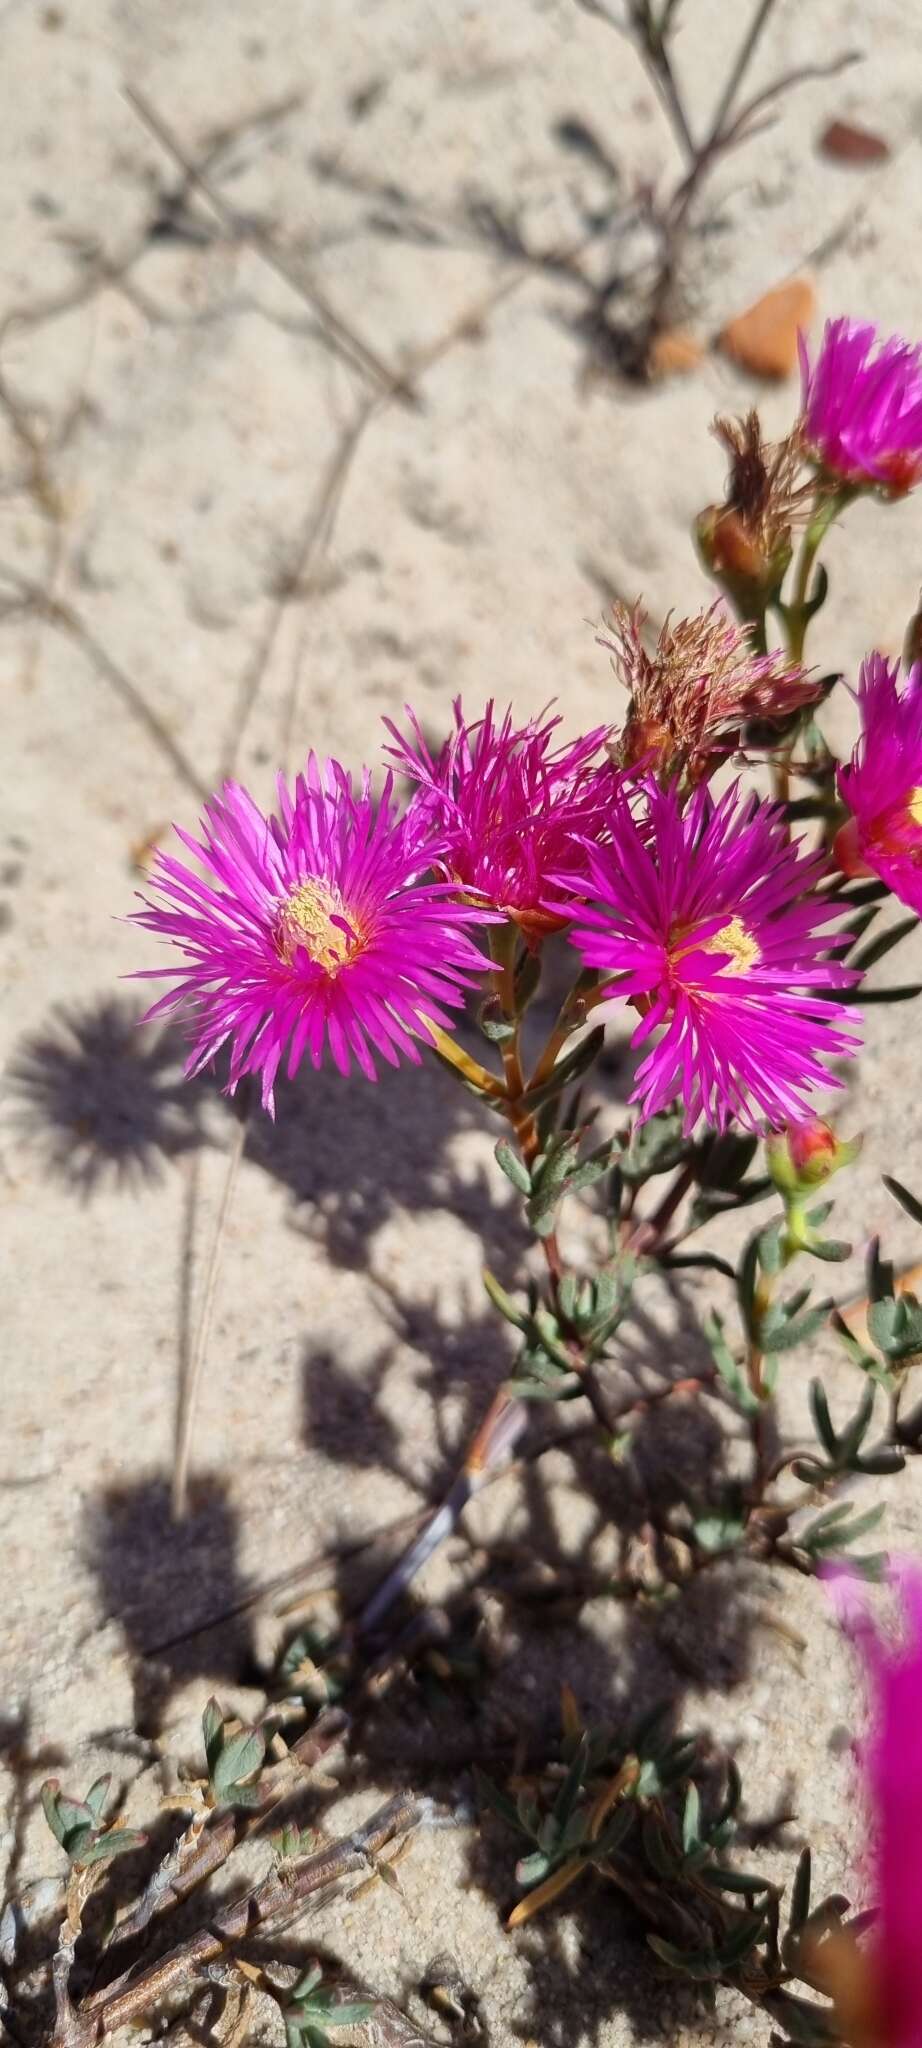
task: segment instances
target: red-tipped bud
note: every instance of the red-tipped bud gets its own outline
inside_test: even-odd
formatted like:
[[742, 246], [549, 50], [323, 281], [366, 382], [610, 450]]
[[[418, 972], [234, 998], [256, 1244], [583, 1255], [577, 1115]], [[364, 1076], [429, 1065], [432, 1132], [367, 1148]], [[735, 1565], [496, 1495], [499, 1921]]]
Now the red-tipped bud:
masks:
[[744, 617], [760, 616], [764, 611], [766, 603], [780, 588], [791, 559], [790, 532], [768, 538], [757, 529], [750, 527], [737, 509], [711, 505], [699, 515], [695, 525], [695, 536], [704, 565]]
[[839, 1139], [830, 1125], [820, 1118], [809, 1118], [797, 1123], [789, 1122], [783, 1130], [770, 1134], [766, 1140], [766, 1153], [769, 1170], [776, 1185], [783, 1194], [794, 1195], [803, 1194], [825, 1182], [838, 1170], [852, 1161], [861, 1149], [862, 1138], [845, 1141]]

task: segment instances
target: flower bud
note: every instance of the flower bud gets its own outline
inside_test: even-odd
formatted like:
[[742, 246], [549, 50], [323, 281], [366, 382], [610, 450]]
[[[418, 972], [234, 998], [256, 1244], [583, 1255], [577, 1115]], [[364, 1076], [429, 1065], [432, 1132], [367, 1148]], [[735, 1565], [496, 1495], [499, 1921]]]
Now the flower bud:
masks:
[[750, 618], [763, 616], [767, 603], [780, 591], [792, 554], [789, 529], [774, 537], [771, 545], [767, 545], [765, 534], [746, 522], [740, 511], [729, 505], [722, 507], [711, 505], [700, 514], [695, 523], [695, 535], [699, 551], [707, 571], [728, 595], [741, 616]]
[[849, 1141], [840, 1140], [829, 1124], [819, 1118], [810, 1118], [798, 1123], [790, 1122], [782, 1130], [770, 1133], [766, 1139], [766, 1154], [769, 1170], [776, 1186], [783, 1195], [802, 1195], [821, 1185], [842, 1167], [850, 1163], [859, 1153], [862, 1143], [861, 1136]]

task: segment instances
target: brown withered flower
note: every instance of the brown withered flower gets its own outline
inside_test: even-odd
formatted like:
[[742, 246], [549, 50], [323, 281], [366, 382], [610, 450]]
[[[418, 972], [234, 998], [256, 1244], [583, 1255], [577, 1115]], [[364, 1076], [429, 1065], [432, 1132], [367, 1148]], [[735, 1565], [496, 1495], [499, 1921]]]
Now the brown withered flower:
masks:
[[730, 466], [724, 503], [707, 507], [696, 521], [696, 538], [708, 570], [733, 596], [743, 613], [754, 616], [763, 613], [767, 600], [779, 590], [791, 558], [793, 528], [805, 510], [813, 487], [812, 480], [798, 481], [804, 454], [799, 427], [778, 444], [765, 441], [757, 411], [752, 408], [743, 420], [717, 416], [712, 429], [729, 455]]
[[739, 742], [742, 730], [750, 721], [781, 720], [818, 696], [819, 685], [779, 650], [763, 654], [754, 651], [752, 626], [735, 622], [721, 598], [707, 609], [674, 623], [667, 617], [652, 653], [647, 651], [643, 637], [645, 614], [641, 604], [613, 606], [610, 637], [600, 636], [600, 643], [612, 652], [616, 674], [630, 694], [628, 717], [614, 751], [619, 766], [630, 768], [644, 762], [668, 776], [684, 772], [692, 783], [702, 781]]

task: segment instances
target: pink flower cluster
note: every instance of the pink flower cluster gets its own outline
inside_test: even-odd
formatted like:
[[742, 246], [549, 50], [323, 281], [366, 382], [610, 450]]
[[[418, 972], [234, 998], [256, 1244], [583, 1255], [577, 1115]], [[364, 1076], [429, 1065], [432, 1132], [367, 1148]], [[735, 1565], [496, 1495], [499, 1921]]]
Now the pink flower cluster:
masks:
[[[546, 713], [522, 725], [490, 704], [472, 720], [457, 701], [450, 738], [433, 752], [411, 710], [408, 734], [389, 724], [392, 770], [376, 800], [366, 771], [357, 790], [339, 763], [310, 761], [291, 792], [280, 782], [278, 814], [268, 816], [234, 783], [206, 807], [200, 841], [179, 833], [194, 866], [162, 853], [138, 922], [173, 944], [180, 964], [152, 970], [172, 982], [155, 1010], [180, 1010], [193, 1038], [192, 1071], [229, 1047], [229, 1087], [258, 1072], [267, 1109], [283, 1059], [291, 1077], [304, 1056], [376, 1078], [376, 1055], [394, 1065], [453, 1027], [469, 993], [493, 971], [483, 928], [510, 923], [533, 952], [551, 930], [570, 927], [570, 939], [606, 997], [621, 998], [638, 1014], [633, 1043], [644, 1048], [633, 1097], [643, 1118], [680, 1098], [687, 1131], [703, 1116], [713, 1125], [780, 1126], [809, 1116], [812, 1091], [833, 1081], [827, 1062], [857, 1048], [845, 1003], [856, 975], [838, 963], [840, 894], [824, 887], [825, 862], [789, 841], [782, 811], [732, 788], [715, 800], [707, 780], [751, 719], [784, 721], [817, 691], [799, 665], [766, 651], [719, 606], [663, 630], [653, 655], [642, 646], [640, 611], [616, 617], [616, 654], [631, 700], [621, 740], [603, 726], [570, 742]], [[806, 492], [813, 494], [819, 518], [857, 489], [903, 493], [922, 476], [922, 350], [842, 319], [828, 324], [815, 364], [803, 349], [802, 417], [769, 468], [758, 433], [734, 438], [739, 506], [785, 536]], [[862, 668], [858, 695], [863, 733], [838, 789], [850, 816], [835, 845], [840, 869], [873, 873], [922, 915], [922, 665], [899, 686], [898, 667], [874, 653]], [[394, 797], [394, 768], [417, 785], [405, 806]], [[815, 484], [794, 488], [805, 453], [816, 473]]]
[[716, 802], [703, 786], [685, 805], [676, 786], [614, 768], [604, 729], [561, 745], [554, 718], [517, 726], [510, 712], [467, 720], [458, 704], [452, 737], [433, 755], [411, 713], [409, 739], [391, 727], [391, 754], [420, 786], [401, 810], [389, 776], [377, 802], [366, 771], [358, 791], [338, 763], [311, 761], [291, 792], [279, 782], [279, 815], [266, 817], [243, 788], [230, 784], [206, 807], [200, 840], [179, 834], [196, 867], [162, 853], [138, 922], [173, 944], [181, 963], [154, 970], [172, 983], [151, 1014], [178, 1009], [193, 1039], [190, 1070], [199, 1071], [227, 1044], [231, 1091], [245, 1074], [260, 1073], [263, 1103], [270, 1111], [282, 1058], [291, 1077], [305, 1054], [318, 1067], [327, 1052], [342, 1073], [354, 1062], [373, 1080], [376, 1054], [394, 1065], [451, 1028], [468, 992], [492, 970], [489, 954], [475, 939], [485, 926], [510, 920], [533, 950], [549, 929], [567, 926], [585, 965], [640, 1014], [634, 1042], [657, 1041], [640, 1066], [634, 1098], [645, 1117], [680, 1095], [689, 1130], [702, 1114], [721, 1127], [733, 1116], [751, 1128], [805, 1114], [810, 1090], [830, 1080], [825, 1061], [856, 1049], [835, 994], [854, 979], [833, 957], [842, 940], [826, 931], [835, 910], [814, 890], [823, 864], [788, 844], [779, 810], [733, 790]]

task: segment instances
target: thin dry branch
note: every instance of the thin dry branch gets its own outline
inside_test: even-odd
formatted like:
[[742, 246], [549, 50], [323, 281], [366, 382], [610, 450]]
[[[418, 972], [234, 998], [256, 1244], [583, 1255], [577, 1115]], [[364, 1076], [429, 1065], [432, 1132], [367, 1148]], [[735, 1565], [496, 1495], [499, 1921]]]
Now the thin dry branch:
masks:
[[388, 1843], [438, 1816], [432, 1800], [397, 1794], [348, 1836], [289, 1866], [274, 1866], [263, 1880], [239, 1898], [211, 1915], [207, 1924], [148, 1968], [134, 1967], [75, 2006], [71, 2003], [68, 1984], [73, 1948], [63, 1941], [55, 1959], [55, 1983], [58, 1996], [57, 2019], [50, 2048], [88, 2048], [125, 2025], [137, 2023], [195, 1982], [200, 1973], [246, 1938], [280, 1930], [302, 1913], [310, 1898], [328, 1894], [353, 1872], [367, 1873]]
[[280, 1801], [291, 1793], [300, 1773], [312, 1770], [344, 1736], [349, 1726], [347, 1715], [339, 1708], [327, 1708], [279, 1762], [261, 1774], [256, 1805], [245, 1809], [214, 1810], [202, 1816], [198, 1815], [170, 1849], [149, 1880], [136, 1904], [117, 1922], [105, 1947], [110, 1953], [142, 1933], [156, 1917], [191, 1894], [224, 1863], [240, 1841], [262, 1828]]
[[739, 94], [777, 0], [759, 0], [722, 88], [704, 140], [696, 142], [687, 108], [672, 67], [669, 44], [676, 7], [668, 4], [658, 19], [647, 0], [628, 6], [624, 18], [615, 17], [600, 0], [578, 0], [578, 5], [631, 39], [663, 104], [688, 168], [657, 215], [660, 249], [635, 354], [635, 368], [646, 371], [653, 343], [672, 317], [677, 286], [687, 244], [694, 204], [716, 161], [750, 141], [768, 123], [758, 118], [770, 105], [804, 82], [834, 76], [857, 59], [859, 53], [851, 50], [824, 64], [807, 64], [787, 70], [739, 108]]
[[77, 645], [112, 688], [135, 721], [140, 724], [187, 789], [200, 801], [206, 800], [209, 791], [159, 716], [148, 703], [138, 686], [117, 663], [72, 605], [54, 596], [50, 590], [9, 563], [0, 560], [0, 580], [5, 581], [15, 594], [15, 602], [0, 602], [0, 617], [26, 612], [38, 616]]
[[303, 262], [292, 259], [262, 227], [234, 211], [202, 167], [184, 147], [169, 123], [136, 86], [123, 85], [124, 95], [142, 123], [180, 167], [189, 185], [198, 190], [234, 237], [248, 245], [288, 285], [309, 304], [319, 319], [329, 345], [344, 359], [379, 386], [408, 400], [413, 396], [404, 378], [395, 374], [375, 349], [341, 318]]

